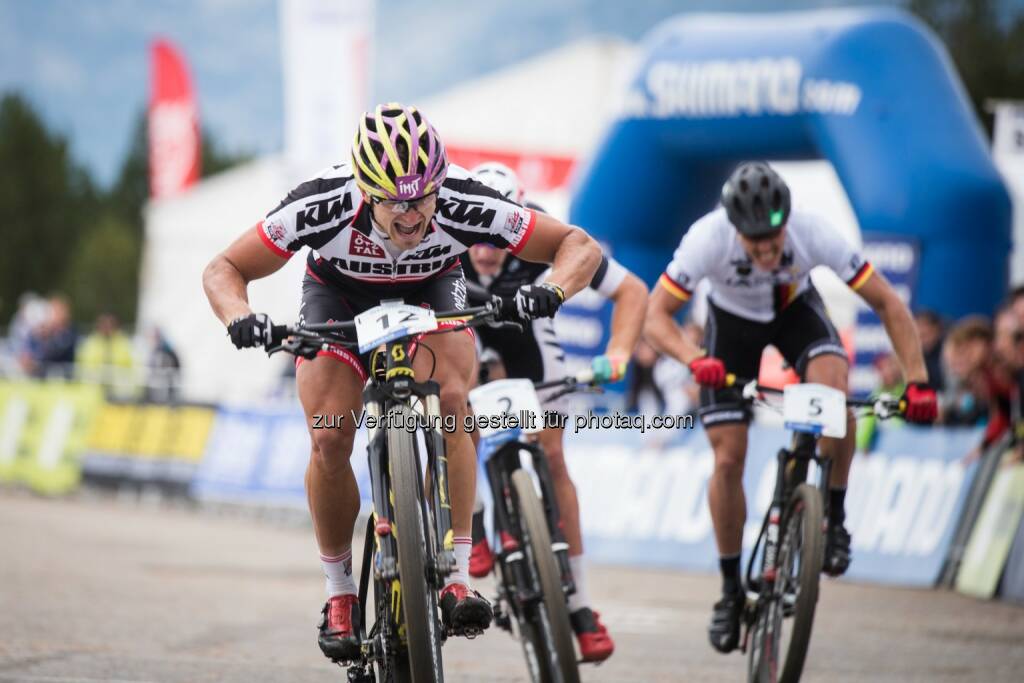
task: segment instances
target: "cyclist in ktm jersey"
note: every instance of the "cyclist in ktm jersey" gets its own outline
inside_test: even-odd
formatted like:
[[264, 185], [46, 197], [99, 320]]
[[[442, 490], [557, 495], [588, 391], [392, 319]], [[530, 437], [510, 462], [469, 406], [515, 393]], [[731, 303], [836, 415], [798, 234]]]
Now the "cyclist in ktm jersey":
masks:
[[[247, 283], [273, 274], [303, 247], [309, 247], [300, 313], [302, 323], [345, 321], [389, 298], [441, 310], [464, 309], [466, 287], [458, 255], [481, 242], [531, 260], [553, 264], [546, 280], [519, 287], [514, 296], [520, 320], [553, 316], [563, 301], [589, 284], [601, 258], [600, 246], [583, 231], [509, 201], [448, 161], [441, 138], [419, 110], [398, 104], [385, 104], [361, 116], [348, 163], [333, 166], [295, 188], [274, 210], [212, 260], [204, 272], [203, 285], [213, 308], [236, 347], [260, 347], [271, 341], [271, 322], [266, 314], [254, 313], [248, 301]], [[308, 500], [326, 582], [327, 598], [317, 639], [324, 654], [335, 660], [351, 660], [360, 654], [357, 586], [352, 576], [351, 542], [361, 497], [349, 462], [356, 425], [349, 419], [336, 429], [310, 429], [312, 450], [306, 477]], [[470, 527], [476, 484], [476, 459], [469, 433], [461, 429], [445, 434], [449, 470], [456, 566], [439, 596], [445, 627], [456, 633], [486, 629], [492, 617], [489, 603], [469, 587]], [[337, 345], [298, 362], [296, 374], [299, 397], [311, 426], [315, 415], [359, 415], [368, 359]], [[467, 391], [477, 368], [472, 332], [464, 334], [436, 334], [419, 342], [433, 353], [418, 353], [413, 368], [421, 382], [431, 373], [439, 383], [442, 412], [462, 424], [467, 412]]]
[[[715, 604], [708, 634], [713, 648], [728, 653], [738, 645], [743, 593], [739, 564], [746, 510], [742, 479], [751, 413], [736, 389], [724, 388], [727, 371], [741, 377], [756, 378], [763, 348], [772, 343], [806, 382], [822, 383], [847, 393], [848, 358], [821, 300], [809, 278], [809, 271], [820, 264], [831, 269], [871, 306], [883, 322], [907, 381], [905, 418], [913, 422], [932, 422], [936, 414], [936, 394], [930, 384], [912, 316], [886, 279], [825, 221], [807, 212], [791, 209], [790, 191], [781, 177], [765, 163], [741, 163], [723, 186], [720, 206], [691, 225], [650, 297], [645, 335], [659, 350], [688, 365], [702, 389], [700, 415], [715, 456], [708, 494], [723, 579], [721, 599]], [[845, 493], [854, 447], [853, 413], [845, 439], [821, 439], [821, 452], [832, 459], [824, 572], [837, 577], [846, 571], [851, 559], [851, 537], [845, 527]], [[705, 277], [711, 282], [703, 351], [682, 335], [672, 317]]]
[[[540, 443], [547, 456], [564, 533], [569, 546], [569, 558], [576, 590], [568, 599], [571, 621], [584, 661], [603, 661], [612, 655], [614, 643], [591, 604], [587, 588], [577, 493], [565, 463], [563, 450], [564, 428], [550, 423], [540, 434]], [[610, 337], [604, 354], [592, 359], [594, 378], [600, 382], [614, 382], [622, 379], [642, 330], [648, 290], [641, 280], [611, 258], [604, 256], [589, 286], [614, 303]], [[505, 329], [480, 329], [480, 340], [483, 346], [498, 353], [508, 377], [529, 379], [538, 382], [561, 378], [568, 374], [564, 354], [555, 331], [553, 319], [536, 319], [521, 332]], [[541, 282], [547, 277], [548, 266], [524, 261], [504, 251], [480, 243], [461, 256], [467, 279], [493, 295], [508, 296], [523, 286]], [[517, 176], [511, 168], [496, 162], [488, 162], [470, 170], [474, 177], [509, 199], [537, 211], [543, 210], [535, 204], [526, 201]], [[484, 532], [483, 511], [478, 509], [473, 518], [473, 548], [470, 560], [470, 574], [485, 577], [493, 568], [494, 558]], [[546, 413], [565, 413], [565, 398], [547, 398], [550, 393], [541, 391], [539, 397]]]

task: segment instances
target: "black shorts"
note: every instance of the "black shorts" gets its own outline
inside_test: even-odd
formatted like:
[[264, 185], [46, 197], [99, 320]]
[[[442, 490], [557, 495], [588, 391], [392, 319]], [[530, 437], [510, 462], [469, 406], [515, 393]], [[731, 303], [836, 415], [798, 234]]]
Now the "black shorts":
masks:
[[[812, 286], [768, 323], [754, 321], [726, 312], [709, 300], [708, 315], [704, 333], [704, 345], [709, 356], [721, 358], [728, 372], [742, 378], [756, 378], [759, 373], [762, 352], [768, 344], [774, 345], [803, 380], [809, 360], [823, 354], [832, 354], [848, 359], [839, 336], [828, 317], [819, 294]], [[704, 426], [733, 422], [749, 423], [751, 416], [750, 404], [742, 400], [739, 388], [712, 389], [705, 387], [700, 392], [700, 417]]]
[[[308, 269], [302, 285], [302, 299], [299, 318], [301, 324], [351, 321], [357, 315], [390, 298], [385, 291], [379, 298], [372, 298], [348, 292], [336, 286], [326, 283]], [[466, 286], [461, 264], [428, 280], [415, 293], [402, 297], [404, 303], [423, 306], [438, 311], [462, 310], [466, 308]], [[328, 349], [318, 352], [317, 356], [329, 356], [345, 363], [352, 367], [364, 382], [368, 377], [370, 351], [360, 355], [354, 350], [332, 345]], [[458, 323], [441, 323], [440, 328], [451, 326]], [[344, 336], [355, 339], [354, 332]], [[302, 359], [297, 357], [296, 364], [300, 363]]]

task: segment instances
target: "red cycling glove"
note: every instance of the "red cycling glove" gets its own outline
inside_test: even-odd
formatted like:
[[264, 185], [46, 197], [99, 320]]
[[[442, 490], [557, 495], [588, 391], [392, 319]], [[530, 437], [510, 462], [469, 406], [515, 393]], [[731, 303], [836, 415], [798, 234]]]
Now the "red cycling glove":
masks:
[[694, 359], [689, 365], [692, 374], [697, 383], [703, 386], [714, 388], [721, 388], [725, 385], [726, 377], [726, 370], [723, 362], [718, 358], [711, 356]]
[[934, 422], [937, 416], [937, 398], [935, 389], [926, 383], [916, 382], [908, 385], [901, 399], [906, 402], [904, 413], [905, 418], [910, 422], [915, 423], [928, 424]]

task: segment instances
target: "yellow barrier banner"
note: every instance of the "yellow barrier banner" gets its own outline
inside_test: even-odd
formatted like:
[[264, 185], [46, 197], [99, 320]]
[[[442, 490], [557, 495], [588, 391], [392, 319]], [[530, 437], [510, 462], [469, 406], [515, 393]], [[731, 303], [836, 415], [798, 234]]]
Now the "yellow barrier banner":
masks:
[[91, 454], [145, 460], [157, 459], [198, 463], [202, 458], [215, 415], [214, 409], [198, 406], [182, 406], [151, 404], [129, 404], [109, 403], [101, 406], [87, 440], [87, 451]]
[[1006, 452], [1003, 457], [1000, 467], [986, 495], [981, 512], [969, 539], [956, 580], [956, 589], [961, 593], [988, 600], [994, 596], [1015, 535], [1020, 521], [1024, 515], [1024, 464], [1012, 462], [1012, 452]]
[[26, 382], [0, 382], [0, 482], [21, 482], [42, 494], [61, 494], [76, 488], [81, 476], [79, 457], [92, 424], [92, 419], [103, 398], [98, 387], [67, 383]]

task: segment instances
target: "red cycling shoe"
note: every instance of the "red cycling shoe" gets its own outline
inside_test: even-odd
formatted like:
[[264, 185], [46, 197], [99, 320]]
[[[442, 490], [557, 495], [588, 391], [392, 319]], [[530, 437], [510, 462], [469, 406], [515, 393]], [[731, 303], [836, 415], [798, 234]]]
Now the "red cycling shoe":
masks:
[[488, 576], [494, 568], [495, 558], [491, 550], [487, 539], [483, 538], [473, 544], [471, 551], [469, 562], [468, 571], [471, 577], [480, 578]]
[[321, 649], [326, 656], [336, 661], [352, 661], [360, 657], [360, 610], [357, 597], [354, 593], [330, 597], [322, 610], [322, 619], [319, 627], [318, 642]]
[[582, 608], [570, 614], [570, 621], [578, 641], [583, 662], [600, 662], [609, 658], [614, 651], [614, 642], [608, 633], [607, 629], [600, 620], [599, 614], [588, 608]]

